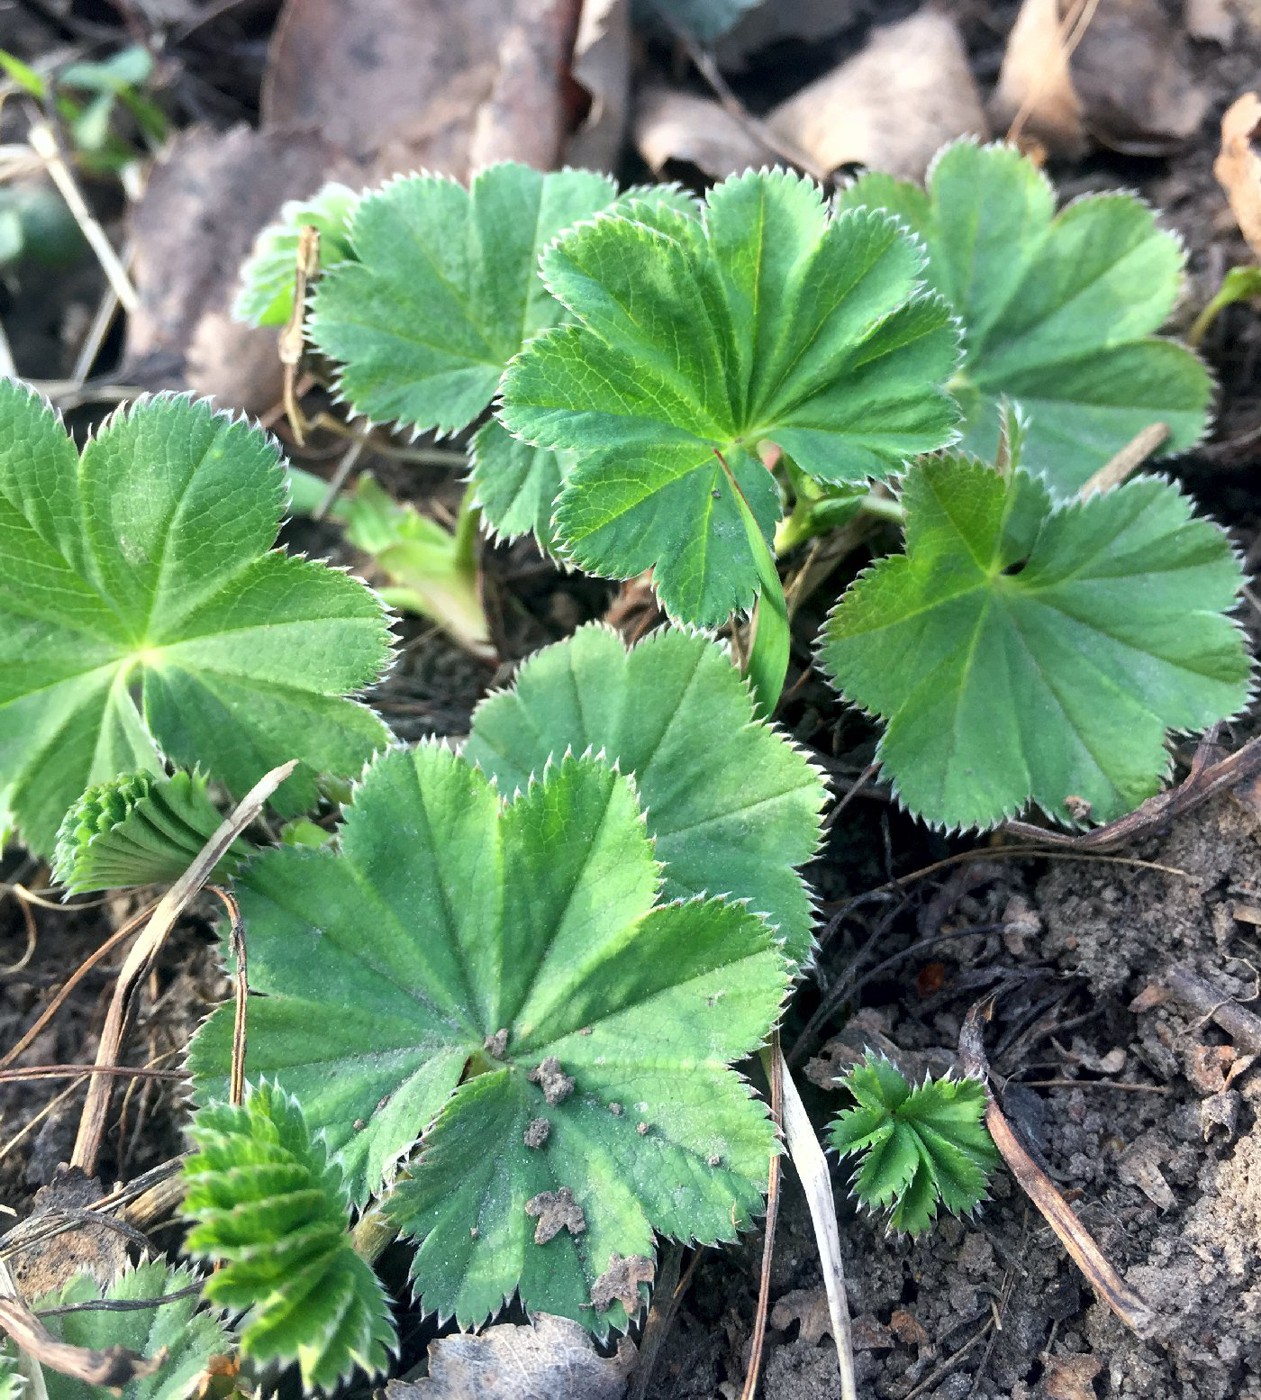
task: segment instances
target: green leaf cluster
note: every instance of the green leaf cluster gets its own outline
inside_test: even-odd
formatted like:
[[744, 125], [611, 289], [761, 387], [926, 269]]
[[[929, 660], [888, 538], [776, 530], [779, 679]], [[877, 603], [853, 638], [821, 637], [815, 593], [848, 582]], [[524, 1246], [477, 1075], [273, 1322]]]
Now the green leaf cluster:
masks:
[[1057, 505], [1044, 481], [1017, 468], [1006, 476], [959, 454], [919, 461], [898, 487], [906, 515], [906, 554], [883, 558], [849, 589], [828, 620], [819, 653], [823, 668], [849, 700], [888, 722], [877, 755], [901, 802], [933, 823], [948, 827], [992, 826], [1033, 802], [1063, 822], [1111, 821], [1156, 791], [1168, 767], [1166, 732], [1200, 730], [1237, 712], [1249, 698], [1251, 667], [1239, 627], [1227, 616], [1243, 580], [1228, 538], [1212, 522], [1192, 516], [1190, 503], [1172, 484], [1147, 476], [1081, 501]]
[[[787, 967], [766, 922], [736, 902], [699, 898], [659, 904], [661, 873], [633, 782], [593, 756], [558, 759], [508, 800], [470, 763], [440, 746], [379, 755], [357, 788], [334, 849], [268, 851], [247, 870], [239, 897], [250, 932], [250, 985], [265, 995], [251, 1004], [248, 1073], [278, 1076], [345, 1162], [352, 1197], [361, 1204], [391, 1179], [423, 1130], [419, 1154], [389, 1194], [390, 1219], [419, 1244], [412, 1273], [422, 1305], [470, 1325], [482, 1322], [516, 1292], [527, 1307], [574, 1318], [602, 1334], [637, 1310], [639, 1293], [619, 1281], [630, 1259], [650, 1278], [655, 1231], [707, 1243], [731, 1238], [759, 1208], [775, 1139], [766, 1112], [729, 1066], [763, 1041], [787, 986]], [[216, 1011], [192, 1044], [190, 1064], [201, 1094], [217, 1092], [230, 1060], [230, 1012]]]
[[[151, 1261], [126, 1271], [103, 1289], [91, 1275], [80, 1272], [61, 1288], [32, 1301], [35, 1311], [106, 1301], [153, 1305], [111, 1309], [86, 1307], [41, 1318], [53, 1337], [72, 1346], [104, 1350], [118, 1345], [150, 1359], [165, 1349], [166, 1358], [152, 1375], [132, 1379], [121, 1391], [111, 1391], [43, 1367], [43, 1380], [49, 1400], [100, 1400], [121, 1394], [121, 1400], [182, 1400], [194, 1393], [211, 1357], [230, 1351], [233, 1342], [218, 1317], [200, 1308], [197, 1293], [165, 1301], [169, 1296], [197, 1286], [199, 1279], [190, 1269], [168, 1267], [162, 1261]], [[0, 1341], [0, 1394], [4, 1393], [3, 1365], [16, 1354], [12, 1342]], [[20, 1393], [31, 1394], [29, 1385]]]
[[557, 501], [555, 526], [565, 556], [589, 572], [625, 579], [652, 567], [659, 595], [671, 616], [709, 626], [752, 606], [759, 585], [756, 534], [768, 540], [782, 512], [779, 487], [758, 452], [773, 443], [806, 475], [828, 484], [885, 475], [908, 457], [940, 447], [952, 438], [958, 413], [940, 387], [957, 365], [957, 332], [944, 299], [922, 290], [923, 254], [892, 218], [866, 209], [834, 216], [816, 185], [780, 170], [732, 177], [710, 190], [699, 211], [627, 199], [613, 213], [574, 227], [544, 253], [543, 280], [575, 320], [532, 339], [504, 376], [500, 419], [528, 444], [577, 454]]
[[284, 477], [275, 443], [257, 430], [185, 397], [143, 398], [109, 418], [79, 453], [49, 406], [29, 389], [6, 380], [0, 386], [0, 570], [7, 582], [0, 596], [0, 838], [18, 825], [30, 850], [47, 855], [67, 811], [87, 788], [130, 770], [161, 771], [163, 756], [189, 767], [197, 765], [239, 797], [269, 768], [297, 756], [306, 767], [277, 794], [278, 804], [304, 806], [312, 794], [311, 772], [352, 773], [389, 737], [383, 723], [347, 695], [378, 680], [389, 658], [387, 619], [379, 599], [359, 581], [325, 566], [272, 549], [284, 503]]
[[1174, 306], [1185, 256], [1176, 236], [1160, 229], [1150, 209], [1130, 194], [1087, 195], [1055, 213], [1055, 191], [1044, 174], [1014, 148], [963, 142], [948, 146], [933, 163], [926, 190], [882, 174], [865, 174], [839, 196], [841, 208], [877, 208], [900, 217], [923, 240], [928, 252], [927, 277], [960, 316], [964, 331], [965, 362], [949, 388], [965, 411], [963, 447], [989, 461], [996, 455], [1002, 401], [1017, 402], [1030, 419], [1025, 454], [1027, 467], [1045, 475], [1059, 495], [1070, 496], [1142, 429], [1161, 421], [1171, 430], [1166, 451], [1177, 453], [1195, 444], [1204, 432], [1212, 385], [1203, 364], [1186, 347], [1154, 336]]
[[186, 1241], [187, 1252], [217, 1265], [205, 1284], [206, 1297], [230, 1310], [247, 1313], [240, 1332], [241, 1352], [256, 1361], [298, 1361], [305, 1390], [331, 1391], [357, 1368], [372, 1376], [384, 1370], [397, 1339], [387, 1299], [373, 1269], [354, 1250], [348, 1230], [349, 1199], [340, 1167], [331, 1159], [322, 1140], [309, 1131], [298, 1102], [274, 1085], [264, 1082], [250, 1089], [242, 1106], [210, 1105], [196, 1113], [189, 1131], [197, 1150], [184, 1162], [184, 1214], [194, 1222]]
[[[123, 774], [88, 789], [68, 812], [59, 831], [53, 858], [53, 879], [70, 894], [174, 881], [187, 869], [223, 820], [210, 797], [204, 775], [178, 770], [169, 776], [143, 771]], [[215, 868], [212, 877], [220, 881], [231, 876], [250, 848], [239, 839]]]
[[890, 1228], [913, 1235], [930, 1228], [940, 1204], [956, 1215], [972, 1211], [985, 1196], [989, 1173], [1000, 1160], [983, 1120], [986, 1103], [985, 1085], [973, 1078], [927, 1080], [915, 1089], [888, 1060], [869, 1052], [864, 1062], [838, 1082], [856, 1099], [856, 1106], [841, 1113], [829, 1128], [830, 1144], [843, 1156], [856, 1155], [862, 1157], [853, 1192], [864, 1205], [876, 1211], [891, 1207]]

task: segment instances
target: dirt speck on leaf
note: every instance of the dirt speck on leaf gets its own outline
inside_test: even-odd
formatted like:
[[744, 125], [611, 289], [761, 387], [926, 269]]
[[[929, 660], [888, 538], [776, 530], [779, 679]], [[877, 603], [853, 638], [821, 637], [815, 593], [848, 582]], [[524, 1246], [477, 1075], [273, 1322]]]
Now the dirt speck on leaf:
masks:
[[539, 1085], [548, 1104], [554, 1106], [566, 1099], [574, 1090], [574, 1079], [565, 1074], [557, 1058], [550, 1055], [526, 1076], [530, 1082]]
[[571, 1189], [562, 1186], [558, 1191], [540, 1193], [529, 1200], [524, 1207], [526, 1214], [538, 1221], [534, 1237], [535, 1243], [542, 1245], [547, 1243], [564, 1229], [574, 1236], [582, 1234], [586, 1228], [585, 1216], [581, 1207], [575, 1202]]
[[630, 1317], [640, 1308], [639, 1284], [643, 1283], [652, 1284], [655, 1272], [653, 1261], [644, 1256], [634, 1255], [624, 1258], [614, 1251], [610, 1256], [608, 1269], [593, 1284], [590, 1297], [592, 1306], [597, 1312], [605, 1311], [616, 1301], [620, 1301]]

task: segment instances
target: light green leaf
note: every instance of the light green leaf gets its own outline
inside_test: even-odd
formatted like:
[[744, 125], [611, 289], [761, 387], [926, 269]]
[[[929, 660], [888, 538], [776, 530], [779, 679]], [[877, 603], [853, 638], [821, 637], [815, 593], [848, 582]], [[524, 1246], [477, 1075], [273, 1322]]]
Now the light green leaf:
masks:
[[[124, 774], [89, 789], [69, 810], [59, 830], [53, 862], [53, 880], [71, 894], [173, 881], [182, 875], [220, 825], [223, 818], [209, 797], [205, 776], [178, 770], [169, 777], [146, 771]], [[228, 878], [251, 849], [243, 840], [237, 840], [211, 874], [216, 881]]]
[[532, 446], [511, 436], [497, 419], [490, 419], [474, 434], [470, 450], [475, 501], [496, 534], [508, 540], [533, 531], [541, 549], [554, 554], [558, 547], [552, 519], [556, 499], [575, 456]]
[[468, 190], [446, 177], [423, 175], [404, 177], [362, 197], [350, 223], [351, 261], [327, 272], [315, 290], [309, 334], [319, 349], [342, 366], [338, 386], [355, 411], [378, 421], [449, 432], [469, 425], [489, 406], [505, 364], [533, 333], [556, 322], [560, 314], [537, 276], [538, 253], [564, 228], [610, 204], [616, 191], [609, 178], [581, 170], [543, 174], [510, 162], [481, 171]]
[[579, 454], [563, 485], [555, 516], [558, 536], [575, 562], [591, 572], [628, 578], [652, 566], [663, 603], [676, 618], [713, 625], [754, 602], [758, 575], [742, 516], [747, 509], [768, 540], [782, 512], [779, 488], [756, 454], [760, 443], [776, 442], [806, 474], [832, 484], [883, 475], [907, 457], [939, 447], [952, 437], [956, 409], [939, 388], [956, 364], [956, 332], [944, 300], [919, 292], [922, 253], [891, 219], [867, 210], [832, 219], [816, 185], [777, 170], [737, 176], [712, 189], [700, 214], [628, 200], [615, 213], [574, 228], [544, 254], [544, 280], [580, 323], [551, 330], [532, 341], [505, 374], [500, 417], [509, 430], [529, 443]]
[[837, 1082], [854, 1096], [859, 1106], [842, 1112], [829, 1128], [830, 1143], [842, 1156], [857, 1155], [862, 1159], [853, 1192], [871, 1210], [893, 1206], [890, 1223], [892, 1229], [916, 1235], [931, 1226], [939, 1203], [957, 1215], [973, 1210], [984, 1197], [990, 1171], [998, 1164], [998, 1154], [983, 1122], [987, 1095], [983, 1083], [972, 1078], [927, 1080], [914, 1089], [889, 1061], [869, 1051], [865, 1060]]
[[[275, 443], [256, 429], [185, 398], [146, 398], [108, 419], [80, 456], [48, 405], [23, 385], [0, 382], [0, 630], [0, 832], [15, 819], [32, 851], [50, 853], [63, 815], [87, 788], [128, 770], [161, 771], [160, 751], [186, 767], [198, 764], [238, 797], [271, 767], [296, 756], [313, 770], [349, 774], [388, 739], [384, 725], [370, 712], [343, 696], [377, 680], [388, 658], [387, 620], [379, 600], [360, 582], [320, 564], [271, 551], [283, 505], [284, 480]], [[303, 790], [290, 779], [288, 802], [301, 802]]]
[[1200, 730], [1238, 711], [1248, 698], [1251, 669], [1239, 630], [1227, 616], [1243, 580], [1227, 539], [1212, 522], [1192, 517], [1190, 503], [1170, 484], [1148, 476], [1082, 502], [1054, 505], [1045, 483], [1018, 470], [1007, 480], [974, 460], [950, 455], [915, 465], [902, 482], [908, 553], [882, 560], [848, 590], [827, 624], [820, 655], [825, 670], [850, 700], [889, 722], [877, 754], [901, 801], [930, 822], [949, 827], [992, 826], [1032, 802], [1064, 821], [1111, 821], [1156, 791], [1167, 768], [1166, 732]]
[[28, 1382], [20, 1369], [16, 1351], [7, 1350], [4, 1345], [0, 1343], [0, 1400], [20, 1400], [27, 1390]]
[[184, 1214], [195, 1222], [185, 1244], [189, 1253], [218, 1265], [206, 1281], [205, 1296], [229, 1309], [247, 1312], [240, 1338], [242, 1353], [256, 1361], [298, 1361], [305, 1390], [331, 1391], [357, 1368], [371, 1377], [383, 1371], [397, 1340], [388, 1301], [371, 1267], [354, 1251], [348, 1229], [349, 1201], [340, 1167], [330, 1159], [323, 1142], [311, 1135], [297, 1101], [273, 1085], [263, 1083], [250, 1090], [243, 1106], [215, 1105], [199, 1110], [189, 1130], [197, 1149], [184, 1164]]
[[[42, 1322], [54, 1337], [70, 1345], [103, 1350], [117, 1345], [152, 1359], [163, 1348], [169, 1355], [153, 1375], [131, 1381], [120, 1391], [101, 1388], [44, 1367], [43, 1374], [49, 1400], [104, 1400], [121, 1395], [121, 1400], [184, 1400], [193, 1395], [211, 1357], [228, 1352], [232, 1343], [219, 1318], [204, 1311], [198, 1312], [199, 1300], [196, 1294], [147, 1307], [112, 1310], [88, 1308], [43, 1317]], [[88, 1273], [78, 1274], [62, 1288], [33, 1301], [34, 1310], [88, 1303], [102, 1299], [129, 1302], [161, 1299], [195, 1285], [199, 1280], [192, 1270], [169, 1267], [154, 1260], [123, 1273], [104, 1290]], [[5, 1343], [0, 1340], [0, 1358], [5, 1355]]]
[[302, 228], [310, 225], [318, 230], [320, 267], [325, 270], [350, 257], [349, 226], [359, 197], [345, 186], [331, 181], [308, 200], [291, 200], [282, 205], [278, 218], [258, 235], [253, 252], [241, 269], [241, 285], [233, 304], [232, 317], [256, 326], [284, 326], [292, 316], [297, 274], [298, 244]]
[[597, 752], [633, 778], [647, 813], [647, 828], [663, 866], [665, 898], [685, 898], [699, 893], [726, 894], [769, 918], [795, 965], [809, 958], [812, 915], [807, 891], [796, 869], [815, 854], [826, 788], [805, 758], [770, 726], [754, 719], [749, 690], [723, 649], [703, 636], [665, 628], [628, 651], [613, 631], [593, 624], [526, 661], [512, 691], [487, 698], [475, 711], [464, 755], [496, 778], [503, 794], [520, 789], [568, 750]]
[[[660, 877], [632, 784], [593, 758], [566, 759], [507, 804], [478, 770], [442, 747], [383, 754], [370, 766], [346, 815], [337, 852], [268, 852], [243, 876], [242, 909], [250, 931], [250, 982], [264, 996], [251, 1003], [247, 1072], [275, 1076], [302, 1101], [308, 1121], [343, 1155], [356, 1201], [374, 1191], [426, 1129], [421, 1160], [397, 1186], [392, 1213], [403, 1232], [422, 1240], [414, 1275], [424, 1305], [469, 1325], [483, 1321], [517, 1290], [526, 1306], [574, 1318], [601, 1332], [626, 1320], [618, 1301], [592, 1307], [592, 1291], [619, 1256], [650, 1257], [654, 1230], [696, 1240], [730, 1239], [759, 1207], [774, 1140], [766, 1113], [729, 1066], [766, 1037], [786, 987], [786, 968], [764, 922], [734, 903], [703, 899], [653, 908]], [[231, 1010], [222, 1007], [197, 1034], [189, 1059], [200, 1092], [214, 1092], [230, 1061]], [[526, 1213], [531, 1202], [548, 1217], [566, 1213], [572, 1225], [544, 1244], [534, 1242], [545, 1217]], [[569, 1210], [547, 1212], [537, 1198], [566, 1189], [573, 1195]]]
[[844, 208], [882, 208], [903, 218], [928, 245], [928, 278], [956, 309], [964, 325], [965, 364], [951, 387], [966, 412], [964, 447], [990, 461], [996, 453], [1000, 404], [1005, 399], [1018, 403], [1030, 417], [1025, 466], [1046, 475], [1059, 495], [1071, 495], [1139, 432], [1157, 421], [1170, 427], [1166, 452], [1185, 452], [1204, 432], [1212, 385], [1203, 364], [1185, 347], [1153, 337], [1172, 309], [1185, 259], [1176, 237], [1160, 229], [1150, 209], [1129, 194], [1093, 195], [1074, 201], [1056, 216], [1054, 191], [1045, 176], [1014, 148], [964, 142], [947, 147], [930, 170], [928, 194], [881, 174], [863, 176], [839, 197]]
[[[504, 163], [478, 173], [468, 190], [444, 176], [418, 175], [396, 180], [362, 197], [350, 229], [351, 260], [328, 272], [315, 287], [309, 333], [315, 345], [340, 366], [338, 388], [356, 414], [421, 430], [455, 431], [471, 424], [489, 407], [506, 364], [532, 335], [560, 321], [564, 310], [549, 296], [538, 275], [538, 254], [566, 227], [610, 205], [617, 187], [606, 176], [571, 169], [544, 175], [520, 164]], [[478, 501], [493, 528], [508, 538], [532, 530], [547, 541], [557, 470], [555, 456], [519, 447], [509, 454], [500, 441], [478, 435], [472, 469]]]

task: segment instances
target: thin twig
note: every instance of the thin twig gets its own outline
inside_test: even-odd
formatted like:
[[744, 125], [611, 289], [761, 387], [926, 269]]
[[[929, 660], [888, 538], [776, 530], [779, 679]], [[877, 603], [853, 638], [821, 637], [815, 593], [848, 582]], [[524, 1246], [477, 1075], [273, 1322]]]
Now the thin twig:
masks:
[[210, 891], [225, 905], [230, 921], [230, 943], [236, 966], [234, 977], [234, 1017], [230, 1074], [229, 1102], [238, 1107], [244, 1102], [245, 1068], [248, 993], [247, 960], [243, 923], [238, 902], [232, 894], [218, 886], [211, 886]]
[[31, 123], [28, 136], [32, 148], [40, 157], [97, 258], [121, 305], [130, 316], [140, 310], [140, 299], [123, 265], [104, 231], [89, 209], [62, 154], [56, 134], [49, 122], [38, 120]]
[[1170, 431], [1164, 423], [1155, 423], [1143, 429], [1089, 478], [1079, 490], [1078, 495], [1082, 500], [1118, 487], [1169, 439]]
[[[764, 1241], [757, 1301], [751, 1344], [750, 1360], [740, 1400], [754, 1400], [759, 1380], [768, 1318], [771, 1275], [780, 1198], [780, 1157], [777, 1153], [770, 1158], [768, 1173], [767, 1205], [764, 1227]], [[783, 1114], [783, 1085], [784, 1063], [780, 1045], [780, 1034], [778, 1028], [772, 1033], [770, 1068], [771, 1113], [777, 1132], [782, 1132]]]

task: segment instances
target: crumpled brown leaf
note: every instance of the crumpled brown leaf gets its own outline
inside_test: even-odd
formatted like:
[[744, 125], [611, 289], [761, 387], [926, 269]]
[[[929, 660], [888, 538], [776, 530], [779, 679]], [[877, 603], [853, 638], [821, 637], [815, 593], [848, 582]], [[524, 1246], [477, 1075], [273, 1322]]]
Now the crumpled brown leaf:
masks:
[[388, 1400], [622, 1400], [636, 1353], [634, 1344], [623, 1339], [614, 1358], [604, 1359], [596, 1353], [588, 1331], [576, 1321], [538, 1313], [529, 1327], [504, 1324], [490, 1327], [481, 1335], [454, 1334], [429, 1346], [429, 1377], [413, 1382], [389, 1381], [385, 1393]]
[[950, 16], [925, 8], [902, 22], [874, 30], [863, 50], [820, 79], [808, 85], [769, 115], [766, 126], [778, 137], [809, 155], [819, 167], [831, 171], [848, 164], [860, 164], [904, 178], [922, 179], [934, 154], [951, 139], [965, 135], [988, 136], [988, 126], [957, 25]]
[[1256, 256], [1261, 259], [1261, 159], [1251, 143], [1261, 130], [1261, 99], [1254, 91], [1237, 98], [1222, 117], [1220, 152], [1214, 163], [1214, 175], [1225, 192], [1241, 232]]
[[618, 162], [629, 122], [630, 100], [631, 36], [628, 0], [584, 0], [570, 63], [571, 78], [588, 97], [588, 110], [570, 139], [565, 158], [572, 166], [613, 171]]
[[1185, 36], [1171, 24], [1158, 0], [1101, 0], [1092, 8], [1070, 0], [1024, 0], [1009, 39], [990, 113], [996, 127], [1006, 127], [1019, 116], [1022, 133], [1034, 137], [1052, 154], [1075, 157], [1084, 153], [1091, 141], [1125, 154], [1155, 157], [1176, 150], [1195, 134], [1208, 108], [1208, 95], [1194, 82], [1187, 62]]
[[634, 142], [646, 164], [658, 177], [671, 162], [685, 163], [716, 180], [752, 167], [775, 163], [779, 157], [716, 101], [662, 86], [648, 86], [641, 92], [635, 105]]
[[[83, 1218], [84, 1209], [105, 1195], [98, 1180], [88, 1177], [80, 1168], [61, 1165], [52, 1180], [37, 1192], [29, 1215], [2, 1237], [14, 1283], [24, 1298], [33, 1298], [58, 1289], [78, 1273], [89, 1272], [103, 1288], [112, 1282], [127, 1264], [125, 1237], [106, 1223], [96, 1223], [92, 1217]], [[50, 1228], [61, 1223], [70, 1226], [49, 1234]]]

